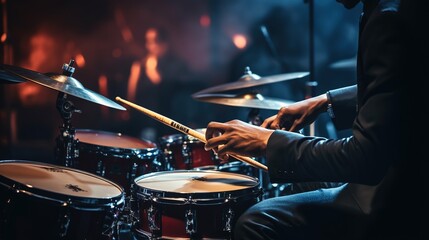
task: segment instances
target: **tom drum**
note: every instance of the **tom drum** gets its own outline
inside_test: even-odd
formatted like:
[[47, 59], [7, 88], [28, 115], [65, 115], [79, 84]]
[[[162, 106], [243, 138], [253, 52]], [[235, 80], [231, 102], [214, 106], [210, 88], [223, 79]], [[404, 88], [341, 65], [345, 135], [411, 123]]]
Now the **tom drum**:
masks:
[[174, 239], [230, 239], [234, 225], [237, 219], [246, 209], [259, 201], [262, 192], [258, 179], [248, 176], [239, 174], [215, 171], [179, 170], [146, 174], [135, 179], [133, 186], [133, 194], [135, 202], [132, 206], [135, 221], [133, 231], [138, 235], [151, 238]]
[[[191, 136], [183, 134], [173, 134], [161, 137], [159, 143], [160, 147], [163, 151], [164, 161], [164, 165], [166, 166], [166, 170], [189, 170], [200, 167], [205, 166], [215, 166], [219, 165], [219, 160], [215, 154], [211, 151], [206, 151], [204, 148], [204, 142]], [[197, 131], [204, 133], [205, 129], [197, 129]]]
[[111, 180], [120, 185], [129, 193], [130, 186], [135, 178], [147, 173], [159, 171], [163, 169], [162, 164], [160, 160], [161, 154], [156, 144], [150, 141], [140, 139], [116, 133], [86, 129], [77, 129], [75, 132], [75, 138], [77, 142], [78, 156], [74, 158], [70, 167], [79, 169], [93, 173]]

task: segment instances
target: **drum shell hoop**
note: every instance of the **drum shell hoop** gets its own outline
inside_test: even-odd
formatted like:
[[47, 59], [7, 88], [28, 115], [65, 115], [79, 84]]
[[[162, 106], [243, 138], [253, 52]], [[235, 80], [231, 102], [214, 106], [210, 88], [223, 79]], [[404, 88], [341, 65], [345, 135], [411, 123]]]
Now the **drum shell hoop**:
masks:
[[161, 151], [157, 148], [135, 149], [130, 149], [110, 147], [91, 144], [79, 141], [77, 141], [77, 149], [85, 150], [89, 153], [110, 157], [130, 159], [149, 160], [160, 157]]
[[191, 193], [187, 194], [171, 192], [161, 192], [159, 191], [153, 192], [153, 190], [145, 189], [140, 189], [133, 194], [138, 197], [136, 198], [146, 201], [152, 201], [160, 204], [183, 205], [215, 205], [224, 204], [230, 202], [236, 202], [243, 201], [251, 199], [256, 198], [262, 194], [262, 189], [259, 187], [251, 190], [247, 189], [239, 190], [228, 192], [199, 193]]

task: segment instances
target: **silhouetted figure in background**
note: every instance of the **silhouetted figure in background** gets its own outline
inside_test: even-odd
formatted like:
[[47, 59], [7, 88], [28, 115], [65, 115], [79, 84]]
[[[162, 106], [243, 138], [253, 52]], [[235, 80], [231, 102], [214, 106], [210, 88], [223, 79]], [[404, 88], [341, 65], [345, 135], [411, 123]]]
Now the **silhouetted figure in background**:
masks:
[[[146, 30], [144, 44], [145, 49], [144, 56], [132, 62], [130, 73], [128, 80], [126, 97], [127, 95], [128, 100], [170, 118], [174, 119], [182, 114], [186, 117], [186, 108], [190, 107], [185, 104], [186, 99], [181, 96], [182, 91], [186, 90], [186, 85], [191, 84], [192, 78], [191, 72], [185, 61], [178, 56], [171, 48], [170, 40], [168, 34], [165, 29], [152, 27]], [[130, 109], [130, 117], [129, 122], [122, 125], [131, 134], [152, 141], [157, 141], [159, 137], [171, 133], [176, 133], [172, 129], [134, 109]], [[184, 95], [190, 97], [191, 93]], [[176, 121], [184, 120], [182, 117]], [[190, 112], [195, 110], [189, 109]]]

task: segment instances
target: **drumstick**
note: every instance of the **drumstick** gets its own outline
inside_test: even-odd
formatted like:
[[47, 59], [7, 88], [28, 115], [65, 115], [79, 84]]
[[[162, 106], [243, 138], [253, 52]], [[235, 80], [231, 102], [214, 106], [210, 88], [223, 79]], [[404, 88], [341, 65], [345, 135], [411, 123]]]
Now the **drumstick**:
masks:
[[[181, 132], [196, 138], [202, 142], [206, 143], [205, 135], [199, 132], [185, 126], [177, 122], [176, 122], [169, 118], [148, 109], [118, 97], [115, 98], [115, 99], [136, 109], [142, 112], [156, 120], [160, 122]], [[264, 165], [248, 157], [237, 155], [230, 155], [255, 167], [259, 168], [265, 171], [268, 171], [268, 168]]]

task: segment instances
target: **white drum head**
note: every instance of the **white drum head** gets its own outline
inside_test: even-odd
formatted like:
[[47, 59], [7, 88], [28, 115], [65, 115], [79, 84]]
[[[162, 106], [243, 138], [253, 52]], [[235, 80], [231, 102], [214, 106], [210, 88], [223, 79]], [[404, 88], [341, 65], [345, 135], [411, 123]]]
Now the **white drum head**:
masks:
[[75, 138], [84, 143], [100, 146], [120, 148], [127, 149], [138, 149], [157, 148], [156, 144], [151, 142], [128, 136], [123, 135], [120, 133], [114, 133], [102, 131], [98, 131], [86, 129], [77, 129], [75, 132]]
[[135, 180], [135, 182], [139, 187], [152, 190], [163, 192], [188, 193], [202, 193], [225, 192], [235, 191], [257, 186], [259, 184], [255, 179], [245, 175], [231, 173], [212, 171], [196, 171], [176, 170], [178, 171], [160, 172], [147, 174]]
[[113, 183], [100, 177], [82, 171], [74, 170], [69, 168], [46, 164], [47, 165], [28, 162], [0, 162], [0, 175], [4, 177], [26, 186], [29, 192], [33, 188], [65, 195], [79, 197], [89, 198], [106, 199], [119, 196], [123, 192], [121, 188]]

